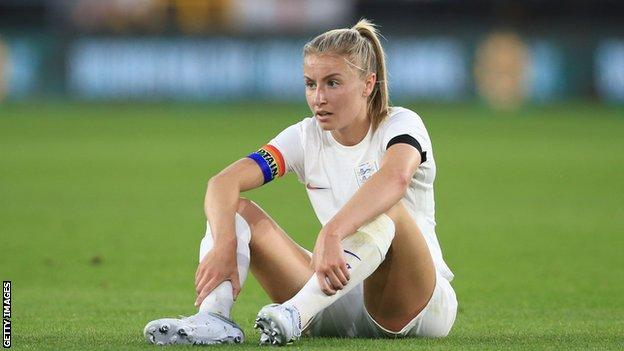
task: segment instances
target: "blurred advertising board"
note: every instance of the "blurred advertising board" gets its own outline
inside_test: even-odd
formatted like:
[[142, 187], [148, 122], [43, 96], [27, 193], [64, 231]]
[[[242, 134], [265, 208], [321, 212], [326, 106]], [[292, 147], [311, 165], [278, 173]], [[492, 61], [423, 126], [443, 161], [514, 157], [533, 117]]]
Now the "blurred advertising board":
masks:
[[616, 102], [624, 102], [624, 40], [606, 40], [600, 43], [595, 53], [595, 72], [594, 76], [595, 80], [595, 84], [600, 95], [609, 101]]
[[566, 93], [566, 85], [564, 68], [566, 63], [563, 50], [553, 42], [548, 40], [539, 39], [528, 43], [528, 60], [526, 69], [524, 75], [524, 90], [528, 99], [533, 102], [547, 102], [562, 98]]
[[[177, 100], [214, 101], [238, 99], [261, 99], [281, 101], [302, 101], [304, 97], [302, 73], [302, 48], [308, 37], [214, 37], [210, 38], [150, 37], [90, 37], [64, 40], [16, 33], [12, 35], [0, 34], [0, 100], [16, 100], [37, 97], [68, 97], [81, 100]], [[409, 100], [457, 101], [481, 97], [493, 104], [516, 106], [522, 103], [546, 103], [569, 98], [592, 97], [615, 103], [624, 103], [624, 39], [597, 39], [581, 51], [555, 38], [527, 38], [493, 31], [479, 39], [467, 40], [449, 36], [393, 37], [385, 43], [391, 96], [394, 101]]]
[[[305, 41], [288, 39], [276, 40], [211, 39], [207, 40], [125, 39], [84, 39], [74, 43], [69, 50], [67, 73], [69, 92], [78, 98], [97, 99], [155, 99], [159, 98], [216, 100], [234, 98], [263, 98], [275, 100], [297, 100], [303, 98], [302, 48]], [[387, 45], [389, 77], [392, 97], [451, 100], [465, 97], [467, 89], [467, 55], [461, 43], [452, 39], [433, 38], [425, 40], [401, 39]]]
[[35, 40], [23, 38], [7, 38], [0, 35], [0, 102], [5, 98], [12, 99], [19, 99], [33, 96], [39, 92], [41, 81], [40, 65], [42, 60], [40, 47]]
[[93, 99], [156, 99], [160, 98], [181, 99], [216, 99], [265, 97], [292, 98], [293, 88], [301, 86], [300, 58], [298, 54], [301, 44], [286, 41], [246, 42], [231, 39], [193, 40], [139, 40], [125, 39], [121, 40], [82, 40], [75, 43], [70, 50], [67, 69], [69, 90], [75, 97]]
[[466, 97], [468, 85], [468, 54], [460, 41], [448, 38], [429, 38], [425, 39], [393, 39], [392, 43], [386, 47], [388, 64], [388, 71], [391, 97], [439, 100], [456, 100]]

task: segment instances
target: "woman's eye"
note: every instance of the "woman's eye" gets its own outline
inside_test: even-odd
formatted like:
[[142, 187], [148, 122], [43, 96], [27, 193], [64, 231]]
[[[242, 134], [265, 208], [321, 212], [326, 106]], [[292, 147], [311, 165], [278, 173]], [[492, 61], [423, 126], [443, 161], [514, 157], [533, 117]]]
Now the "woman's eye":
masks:
[[328, 82], [328, 85], [331, 87], [335, 87], [339, 85], [339, 83], [337, 81], [333, 80], [332, 80]]
[[310, 89], [315, 87], [315, 84], [312, 82], [306, 82], [305, 84], [306, 88], [310, 88]]

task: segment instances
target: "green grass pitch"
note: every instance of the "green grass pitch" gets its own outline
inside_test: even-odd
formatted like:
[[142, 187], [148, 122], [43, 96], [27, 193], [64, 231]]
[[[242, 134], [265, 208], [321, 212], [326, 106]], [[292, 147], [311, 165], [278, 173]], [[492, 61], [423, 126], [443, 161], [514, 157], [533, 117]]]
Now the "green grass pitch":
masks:
[[[258, 148], [285, 127], [308, 115], [304, 105], [241, 104], [207, 105], [159, 104], [153, 105], [36, 103], [0, 105], [0, 278], [13, 281], [13, 349], [22, 350], [154, 349], [142, 339], [142, 328], [150, 319], [194, 313], [193, 279], [198, 257], [198, 246], [205, 227], [202, 204], [207, 179], [224, 166]], [[512, 114], [495, 113], [479, 105], [409, 105], [423, 116], [432, 137], [438, 168], [436, 187], [438, 234], [447, 261], [456, 274], [454, 284], [461, 307], [449, 338], [438, 340], [411, 339], [389, 340], [305, 339], [290, 349], [379, 350], [624, 349], [624, 108], [576, 103], [571, 105], [531, 107]], [[302, 187], [292, 175], [246, 194], [266, 209], [296, 240], [311, 249], [319, 227]], [[258, 309], [270, 301], [252, 277], [247, 283], [232, 314], [247, 333], [247, 342], [236, 349], [256, 349], [258, 334], [250, 327]]]

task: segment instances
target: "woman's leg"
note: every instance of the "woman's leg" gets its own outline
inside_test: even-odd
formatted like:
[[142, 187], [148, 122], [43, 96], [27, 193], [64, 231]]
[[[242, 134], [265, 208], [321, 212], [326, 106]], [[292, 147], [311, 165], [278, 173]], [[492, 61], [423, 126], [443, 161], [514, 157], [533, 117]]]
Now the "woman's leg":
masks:
[[326, 295], [322, 290], [316, 277], [312, 273], [304, 286], [291, 298], [280, 305], [269, 305], [262, 308], [258, 314], [256, 325], [262, 332], [260, 340], [261, 344], [275, 344], [284, 345], [299, 338], [302, 332], [318, 313], [346, 295], [373, 273], [382, 262], [391, 244], [395, 232], [394, 221], [384, 214], [379, 216], [360, 228], [341, 242], [344, 252], [344, 257], [350, 273], [350, 280], [343, 288], [332, 295]]
[[254, 275], [273, 302], [281, 303], [289, 299], [297, 293], [313, 275], [313, 271], [310, 267], [310, 253], [292, 240], [267, 213], [251, 200], [241, 198], [237, 211], [247, 222], [251, 230], [250, 252], [251, 256], [251, 270]]
[[369, 276], [364, 282], [364, 299], [367, 310], [377, 323], [391, 331], [398, 332], [422, 311], [429, 301], [433, 293], [436, 282], [435, 267], [425, 240], [416, 223], [407, 211], [403, 204], [400, 202], [386, 213], [393, 221], [395, 225], [395, 233], [394, 238], [384, 260], [374, 273]]

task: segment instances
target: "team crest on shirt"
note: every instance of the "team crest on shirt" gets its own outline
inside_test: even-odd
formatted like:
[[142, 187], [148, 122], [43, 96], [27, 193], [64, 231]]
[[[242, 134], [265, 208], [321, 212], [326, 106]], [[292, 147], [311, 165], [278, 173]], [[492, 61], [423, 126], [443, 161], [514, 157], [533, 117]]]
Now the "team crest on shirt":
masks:
[[378, 170], [378, 166], [376, 160], [370, 160], [365, 162], [364, 162], [359, 165], [355, 168], [355, 173], [357, 181], [359, 186], [362, 186], [366, 180], [367, 180]]

